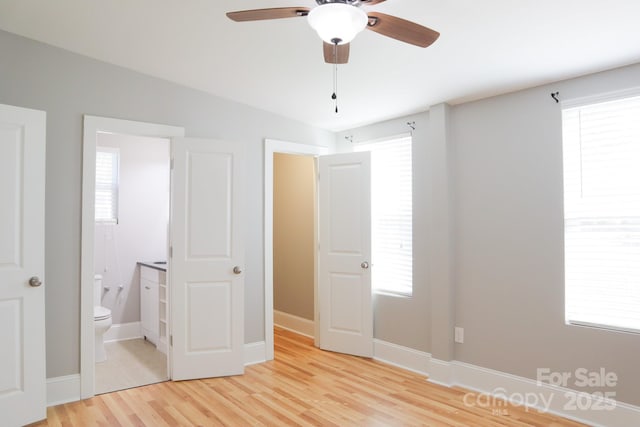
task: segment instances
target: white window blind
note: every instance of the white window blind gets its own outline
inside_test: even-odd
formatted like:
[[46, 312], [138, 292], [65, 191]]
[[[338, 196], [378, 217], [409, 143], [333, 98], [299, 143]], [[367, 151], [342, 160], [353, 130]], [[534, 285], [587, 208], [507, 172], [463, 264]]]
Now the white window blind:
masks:
[[408, 296], [412, 295], [412, 263], [413, 259], [412, 248], [412, 140], [410, 136], [385, 141], [357, 144], [354, 151], [371, 151], [372, 169], [372, 283], [374, 291]]
[[98, 147], [96, 153], [96, 174], [95, 197], [95, 221], [103, 223], [117, 223], [118, 219], [118, 203], [119, 181], [119, 152], [117, 148]]
[[565, 297], [566, 319], [568, 323], [636, 332], [640, 332], [640, 96], [620, 99], [563, 109], [562, 118], [563, 124], [565, 229]]

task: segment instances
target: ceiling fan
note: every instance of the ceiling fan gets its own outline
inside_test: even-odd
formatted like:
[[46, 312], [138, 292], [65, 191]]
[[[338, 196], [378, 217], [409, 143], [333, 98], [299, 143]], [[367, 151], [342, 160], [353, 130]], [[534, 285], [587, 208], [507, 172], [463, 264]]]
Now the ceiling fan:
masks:
[[310, 25], [318, 34], [323, 41], [323, 50], [325, 62], [333, 64], [343, 64], [348, 62], [351, 42], [355, 36], [365, 28], [394, 39], [424, 48], [429, 46], [437, 40], [440, 34], [436, 31], [407, 20], [378, 12], [365, 12], [360, 6], [380, 4], [386, 0], [316, 0], [317, 6], [313, 8], [303, 7], [287, 7], [260, 9], [231, 12], [225, 14], [232, 20], [238, 22], [266, 20], [306, 16]]

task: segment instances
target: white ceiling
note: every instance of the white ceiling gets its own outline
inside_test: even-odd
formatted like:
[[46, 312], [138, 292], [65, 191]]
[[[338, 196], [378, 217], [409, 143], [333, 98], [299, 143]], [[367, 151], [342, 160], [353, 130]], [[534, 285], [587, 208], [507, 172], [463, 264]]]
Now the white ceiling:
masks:
[[242, 23], [231, 22], [224, 14], [229, 11], [286, 6], [315, 7], [312, 0], [0, 0], [0, 28], [81, 54], [201, 90], [320, 127], [337, 131], [425, 110], [440, 102], [458, 103], [615, 67], [640, 62], [640, 0], [388, 0], [384, 3], [366, 8], [408, 19], [439, 31], [441, 36], [432, 47], [424, 49], [402, 43], [366, 30], [352, 42], [350, 63], [339, 67], [339, 114], [333, 113], [332, 92], [332, 67], [323, 61], [321, 43], [304, 18]]

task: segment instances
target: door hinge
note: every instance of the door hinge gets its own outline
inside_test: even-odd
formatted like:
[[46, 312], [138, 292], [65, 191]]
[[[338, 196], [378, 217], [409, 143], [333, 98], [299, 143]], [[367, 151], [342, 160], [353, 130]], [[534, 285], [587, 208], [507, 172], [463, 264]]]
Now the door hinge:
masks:
[[174, 158], [171, 158], [170, 161], [170, 169], [173, 170], [174, 168]]
[[169, 337], [169, 344], [172, 348], [173, 344], [173, 337], [171, 334]]
[[169, 248], [169, 258], [173, 258], [173, 248], [171, 245]]

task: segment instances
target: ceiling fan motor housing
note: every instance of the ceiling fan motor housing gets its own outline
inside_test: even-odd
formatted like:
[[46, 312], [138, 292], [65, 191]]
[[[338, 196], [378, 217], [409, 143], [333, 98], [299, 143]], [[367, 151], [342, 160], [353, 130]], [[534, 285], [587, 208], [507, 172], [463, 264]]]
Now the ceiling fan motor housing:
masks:
[[317, 5], [321, 5], [333, 3], [338, 3], [347, 4], [355, 6], [359, 6], [362, 4], [362, 0], [316, 0]]
[[366, 27], [368, 20], [366, 13], [358, 7], [360, 4], [360, 0], [356, 1], [346, 0], [339, 1], [323, 0], [316, 0], [320, 5], [312, 9], [307, 16], [308, 21], [311, 26], [318, 34], [321, 39], [327, 43], [336, 45], [349, 43], [361, 31]]

